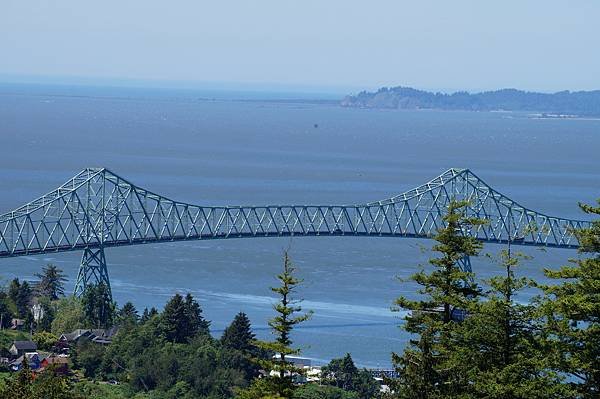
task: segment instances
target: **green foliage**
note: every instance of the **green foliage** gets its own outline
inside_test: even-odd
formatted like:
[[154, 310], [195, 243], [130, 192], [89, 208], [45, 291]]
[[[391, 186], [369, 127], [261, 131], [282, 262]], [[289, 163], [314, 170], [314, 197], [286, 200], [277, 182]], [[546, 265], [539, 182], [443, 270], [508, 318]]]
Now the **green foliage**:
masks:
[[323, 383], [332, 385], [345, 391], [350, 391], [356, 393], [357, 397], [363, 399], [368, 399], [377, 396], [379, 390], [379, 386], [371, 375], [367, 370], [360, 370], [356, 367], [350, 354], [346, 354], [343, 358], [337, 359], [332, 359], [329, 364], [323, 367], [321, 376]]
[[4, 292], [0, 292], [0, 328], [7, 328], [11, 325], [11, 321], [14, 316], [13, 310], [10, 310], [12, 306], [14, 309], [14, 304]]
[[99, 375], [99, 371], [103, 361], [103, 357], [106, 352], [106, 348], [102, 345], [93, 342], [88, 339], [80, 338], [73, 350], [71, 356], [71, 360], [73, 363], [73, 367], [79, 369], [83, 370], [85, 378], [95, 378]]
[[516, 278], [514, 270], [520, 260], [528, 257], [521, 254], [511, 254], [510, 249], [500, 252], [499, 264], [505, 271], [505, 276], [496, 276], [489, 280], [490, 291], [486, 295], [486, 300], [475, 303], [470, 310], [470, 316], [456, 327], [450, 347], [450, 354], [447, 362], [464, 377], [463, 395], [471, 397], [502, 398], [569, 398], [571, 394], [567, 386], [563, 384], [559, 375], [550, 370], [545, 345], [542, 322], [534, 305], [518, 303], [517, 299], [521, 290], [533, 287], [528, 278]]
[[43, 316], [35, 325], [35, 331], [51, 331], [51, 326], [55, 316], [55, 310], [56, 306], [51, 302], [49, 298], [45, 297], [40, 297], [35, 300], [41, 307], [43, 311]]
[[255, 340], [255, 336], [251, 329], [250, 321], [245, 313], [239, 312], [235, 317], [231, 324], [225, 329], [221, 338], [221, 343], [226, 347], [243, 351], [251, 351], [254, 347], [253, 341]]
[[[355, 392], [350, 392], [335, 386], [325, 385], [319, 385], [311, 383], [299, 387], [294, 393], [293, 398], [296, 399], [358, 399], [364, 397]], [[367, 396], [366, 398], [371, 398]]]
[[30, 311], [29, 307], [32, 299], [32, 291], [30, 286], [27, 281], [20, 282], [18, 278], [14, 278], [9, 285], [8, 296], [12, 300], [16, 307], [16, 313], [19, 318], [26, 318]]
[[51, 300], [56, 300], [64, 296], [64, 284], [67, 280], [66, 276], [61, 269], [52, 264], [48, 264], [43, 268], [41, 273], [36, 273], [35, 276], [39, 278], [39, 282], [36, 285], [36, 294], [41, 297], [45, 297]]
[[485, 221], [465, 216], [465, 210], [470, 203], [464, 201], [451, 201], [444, 217], [445, 226], [439, 229], [435, 239], [436, 243], [432, 249], [441, 255], [429, 261], [436, 269], [428, 274], [423, 270], [415, 274], [410, 278], [422, 287], [419, 292], [423, 297], [417, 301], [401, 297], [396, 300], [396, 310], [405, 309], [411, 312], [407, 318], [404, 327], [409, 333], [416, 334], [418, 338], [411, 340], [409, 345], [402, 355], [392, 354], [392, 360], [401, 376], [393, 382], [393, 387], [401, 397], [417, 398], [439, 397], [463, 390], [465, 381], [457, 380], [458, 372], [447, 361], [451, 353], [450, 344], [458, 324], [453, 318], [456, 311], [470, 310], [481, 292], [479, 287], [471, 281], [473, 274], [462, 270], [459, 263], [464, 257], [478, 255], [483, 245], [474, 238], [463, 234], [463, 231], [481, 225]]
[[67, 333], [79, 328], [85, 328], [85, 316], [82, 301], [76, 297], [71, 296], [59, 299], [56, 303], [55, 317], [51, 324], [51, 332], [56, 335], [59, 335], [63, 333]]
[[184, 307], [184, 315], [187, 320], [188, 324], [188, 335], [192, 337], [199, 333], [208, 335], [209, 333], [210, 322], [204, 319], [202, 315], [202, 310], [200, 306], [190, 293], [187, 293], [185, 298]]
[[209, 323], [203, 319], [201, 309], [199, 305], [190, 294], [187, 294], [185, 300], [180, 294], [176, 294], [166, 305], [163, 313], [161, 316], [161, 325], [162, 333], [167, 341], [178, 343], [183, 343], [200, 333], [207, 335], [209, 334]]
[[136, 325], [140, 318], [137, 311], [135, 307], [131, 302], [127, 302], [117, 313], [117, 321], [119, 325], [123, 326], [127, 326]]
[[101, 282], [95, 285], [89, 285], [86, 287], [81, 300], [86, 323], [91, 327], [96, 328], [108, 328], [112, 326], [115, 316], [116, 304], [112, 301], [109, 288], [105, 283]]
[[44, 331], [40, 331], [33, 334], [32, 340], [36, 343], [39, 350], [49, 351], [53, 349], [56, 344], [58, 340], [57, 336], [49, 332]]
[[132, 393], [127, 385], [119, 384], [120, 385], [115, 385], [103, 383], [102, 384], [86, 380], [83, 380], [73, 385], [73, 392], [78, 397], [89, 399], [121, 399], [133, 397]]
[[0, 399], [36, 399], [40, 398], [49, 399], [78, 399], [81, 398], [72, 392], [72, 388], [67, 379], [54, 373], [52, 369], [47, 370], [43, 373], [34, 379], [33, 374], [25, 361], [23, 368], [6, 381], [4, 386], [0, 390]]
[[6, 349], [12, 345], [13, 341], [21, 341], [29, 339], [29, 334], [21, 331], [15, 330], [5, 330], [0, 330], [0, 347]]
[[[272, 306], [277, 315], [269, 321], [269, 325], [276, 338], [273, 342], [257, 342], [258, 347], [267, 352], [276, 354], [275, 358], [265, 359], [259, 359], [257, 363], [267, 372], [274, 371], [278, 375], [254, 381], [256, 385], [260, 381], [262, 394], [271, 397], [279, 396], [285, 398], [292, 397], [294, 389], [293, 374], [303, 372], [286, 359], [286, 356], [300, 353], [299, 349], [292, 348], [291, 332], [295, 326], [309, 319], [312, 313], [310, 312], [294, 316], [303, 310], [298, 304], [302, 301], [294, 298], [297, 286], [303, 281], [294, 276], [295, 270], [286, 250], [284, 254], [283, 272], [276, 276], [281, 285], [270, 289], [279, 296], [279, 301]], [[252, 386], [247, 393], [239, 393], [243, 397], [258, 392], [256, 386]]]
[[242, 390], [238, 389], [235, 393], [235, 399], [282, 399], [286, 398], [282, 396], [277, 393], [279, 388], [279, 384], [274, 377], [262, 377], [254, 380], [251, 386], [247, 388]]
[[154, 307], [152, 307], [149, 311], [148, 308], [145, 308], [141, 317], [140, 318], [139, 322], [143, 324], [155, 316], [159, 314], [158, 310]]
[[251, 329], [250, 321], [245, 313], [241, 312], [237, 314], [232, 322], [224, 331], [220, 341], [223, 347], [239, 352], [240, 356], [235, 359], [233, 359], [245, 373], [248, 380], [259, 375], [259, 367], [253, 359], [265, 358], [269, 355], [256, 346], [255, 340], [255, 336]]
[[[600, 396], [600, 220], [595, 220], [590, 228], [577, 231], [576, 235], [580, 244], [580, 253], [586, 257], [571, 261], [571, 265], [562, 267], [558, 270], [545, 270], [546, 277], [559, 280], [556, 284], [542, 286], [545, 296], [541, 305], [546, 318], [545, 330], [549, 333], [549, 339], [552, 357], [556, 370], [569, 375], [578, 393], [584, 398], [595, 398]], [[600, 207], [596, 207], [580, 204], [583, 211], [589, 214], [600, 215]]]
[[[240, 360], [245, 358], [241, 351], [221, 345], [220, 341], [213, 339], [204, 328], [198, 329], [194, 336], [183, 330], [191, 325], [189, 317], [196, 321], [201, 321], [199, 307], [190, 295], [188, 301], [179, 295], [175, 295], [167, 304], [163, 313], [148, 318], [144, 323], [130, 324], [125, 328], [121, 328], [109, 346], [105, 347], [90, 343], [77, 346], [73, 359], [76, 367], [82, 368], [87, 376], [92, 378], [115, 379], [132, 389], [131, 396], [154, 398], [195, 398], [199, 397], [226, 398], [233, 396], [233, 389], [247, 386], [250, 381]], [[176, 329], [165, 332], [165, 320], [170, 320], [181, 327], [181, 332]], [[169, 332], [179, 337], [179, 342], [171, 336], [167, 336]], [[190, 306], [191, 312], [185, 310], [187, 301]], [[204, 325], [208, 328], [208, 322]]]

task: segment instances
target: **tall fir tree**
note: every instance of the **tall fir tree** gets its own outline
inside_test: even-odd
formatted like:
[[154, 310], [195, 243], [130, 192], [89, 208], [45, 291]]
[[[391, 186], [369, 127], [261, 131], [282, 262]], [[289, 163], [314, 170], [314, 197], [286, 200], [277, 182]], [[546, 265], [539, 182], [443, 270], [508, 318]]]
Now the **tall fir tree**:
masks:
[[255, 335], [252, 331], [250, 320], [245, 313], [239, 312], [234, 318], [232, 322], [224, 331], [220, 339], [221, 345], [231, 351], [230, 357], [235, 363], [244, 373], [247, 380], [251, 380], [259, 375], [260, 369], [257, 364], [256, 359], [265, 358], [269, 355], [256, 346]]
[[456, 373], [448, 362], [453, 332], [458, 324], [455, 320], [465, 312], [472, 308], [481, 292], [480, 288], [472, 281], [473, 277], [472, 273], [461, 269], [460, 263], [465, 257], [478, 255], [483, 245], [473, 237], [467, 234], [468, 230], [484, 224], [484, 220], [467, 216], [466, 211], [470, 202], [452, 200], [443, 219], [445, 225], [438, 230], [434, 238], [437, 242], [432, 249], [440, 255], [428, 261], [436, 268], [428, 274], [423, 269], [410, 278], [422, 287], [418, 291], [423, 297], [418, 300], [411, 300], [405, 297], [397, 298], [395, 310], [408, 310], [409, 314], [405, 319], [404, 329], [410, 333], [416, 335], [416, 339], [411, 339], [408, 346], [401, 355], [393, 353], [392, 360], [401, 377], [392, 382], [393, 388], [400, 398], [435, 398], [453, 394], [462, 390], [466, 382], [462, 376]]
[[291, 398], [295, 388], [293, 381], [294, 374], [300, 374], [304, 371], [296, 367], [287, 356], [299, 354], [300, 350], [292, 347], [293, 342], [291, 336], [294, 327], [310, 318], [313, 312], [302, 313], [301, 300], [296, 298], [298, 285], [303, 281], [295, 276], [296, 269], [293, 264], [287, 251], [284, 251], [283, 270], [277, 277], [280, 283], [279, 287], [272, 287], [271, 291], [277, 294], [280, 300], [272, 306], [277, 315], [268, 321], [270, 328], [275, 337], [274, 341], [256, 343], [260, 348], [276, 355], [268, 359], [257, 359], [258, 364], [268, 373], [274, 372], [274, 375], [269, 374], [265, 378], [255, 379], [252, 385], [247, 389], [240, 392], [238, 396], [243, 399], [260, 398]]
[[204, 319], [202, 315], [202, 310], [199, 304], [193, 297], [189, 292], [185, 298], [184, 309], [185, 307], [185, 314], [188, 320], [188, 332], [189, 336], [194, 336], [199, 333], [208, 335], [209, 333], [210, 322]]
[[189, 339], [199, 334], [209, 335], [209, 327], [210, 323], [202, 317], [202, 311], [199, 305], [194, 299], [192, 295], [188, 293], [184, 299], [179, 293], [174, 295], [165, 306], [160, 322], [163, 333], [167, 340], [176, 343], [181, 343], [188, 342]]
[[182, 343], [187, 341], [188, 335], [188, 320], [186, 314], [185, 304], [182, 296], [178, 292], [168, 301], [162, 313], [160, 322], [163, 333], [166, 340], [175, 343]]
[[[559, 280], [556, 284], [550, 284], [542, 286], [545, 293], [543, 307], [547, 322], [545, 327], [550, 334], [556, 369], [569, 375], [573, 385], [583, 398], [600, 398], [600, 220], [596, 219], [589, 228], [575, 231], [580, 245], [579, 252], [584, 257], [571, 261], [571, 265], [561, 267], [559, 270], [545, 270], [546, 277]], [[600, 206], [596, 207], [580, 204], [581, 209], [586, 213], [595, 216], [600, 215]]]

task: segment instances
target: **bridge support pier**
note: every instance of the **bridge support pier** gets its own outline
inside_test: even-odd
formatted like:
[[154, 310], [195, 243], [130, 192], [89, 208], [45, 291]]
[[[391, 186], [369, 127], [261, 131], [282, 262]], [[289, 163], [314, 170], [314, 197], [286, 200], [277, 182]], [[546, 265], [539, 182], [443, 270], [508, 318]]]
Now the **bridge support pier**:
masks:
[[112, 295], [105, 257], [104, 249], [102, 246], [98, 248], [90, 248], [86, 247], [82, 256], [74, 291], [74, 295], [77, 297], [81, 297], [88, 285], [103, 283], [108, 287], [110, 297], [112, 298]]
[[459, 261], [459, 265], [463, 272], [467, 272], [471, 273], [473, 271], [472, 270], [470, 258], [467, 254], [467, 256], [465, 256]]

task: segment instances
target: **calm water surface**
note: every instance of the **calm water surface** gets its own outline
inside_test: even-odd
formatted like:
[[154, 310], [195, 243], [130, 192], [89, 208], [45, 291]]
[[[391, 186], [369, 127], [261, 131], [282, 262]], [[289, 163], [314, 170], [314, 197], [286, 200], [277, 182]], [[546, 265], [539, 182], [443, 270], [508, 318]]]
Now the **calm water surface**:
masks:
[[[584, 218], [577, 208], [577, 201], [592, 202], [600, 195], [600, 121], [528, 119], [524, 114], [342, 109], [334, 105], [298, 104], [229, 100], [242, 95], [159, 90], [13, 86], [0, 85], [0, 212], [8, 211], [53, 189], [87, 166], [104, 166], [146, 188], [177, 200], [206, 205], [338, 203], [361, 203], [385, 198], [423, 183], [452, 167], [468, 167], [492, 186], [526, 206], [557, 216]], [[296, 342], [307, 356], [324, 361], [348, 352], [363, 366], [390, 366], [390, 351], [401, 351], [408, 337], [398, 328], [399, 315], [389, 311], [393, 300], [400, 295], [415, 296], [415, 286], [396, 278], [405, 278], [427, 262], [431, 242], [407, 239], [346, 237], [342, 238], [248, 239], [174, 243], [110, 249], [106, 251], [115, 299], [121, 304], [130, 300], [140, 309], [151, 306], [161, 307], [174, 292], [192, 292], [199, 300], [217, 336], [239, 310], [248, 313], [259, 337], [269, 338], [266, 321], [272, 315], [270, 286], [275, 284], [274, 275], [280, 270], [282, 250], [288, 247], [305, 283], [301, 290], [305, 308], [315, 310], [314, 318], [297, 331]], [[69, 290], [74, 283], [80, 254], [68, 253], [0, 260], [0, 273], [5, 281], [15, 276], [28, 279], [48, 261], [57, 264], [70, 275]], [[521, 273], [540, 278], [542, 267], [562, 265], [575, 251], [525, 249], [535, 258], [521, 268]], [[486, 261], [474, 260], [475, 271], [487, 278], [501, 269]], [[494, 253], [501, 248], [491, 245], [485, 250]]]

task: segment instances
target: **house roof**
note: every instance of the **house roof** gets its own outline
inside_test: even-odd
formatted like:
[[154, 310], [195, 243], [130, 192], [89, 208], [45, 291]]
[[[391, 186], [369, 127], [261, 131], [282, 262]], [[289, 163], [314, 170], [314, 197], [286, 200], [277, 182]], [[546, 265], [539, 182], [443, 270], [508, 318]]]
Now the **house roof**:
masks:
[[37, 344], [35, 342], [31, 341], [15, 341], [14, 340], [13, 345], [17, 350], [34, 350], [34, 352], [37, 348]]
[[64, 357], [60, 357], [52, 356], [53, 357], [48, 357], [43, 360], [44, 361], [45, 361], [49, 364], [66, 364], [68, 363], [68, 359]]
[[114, 326], [109, 329], [78, 329], [70, 333], [65, 333], [61, 335], [60, 340], [75, 341], [82, 337], [86, 337], [91, 340], [95, 342], [106, 343], [110, 343], [111, 338], [117, 333], [118, 327]]

